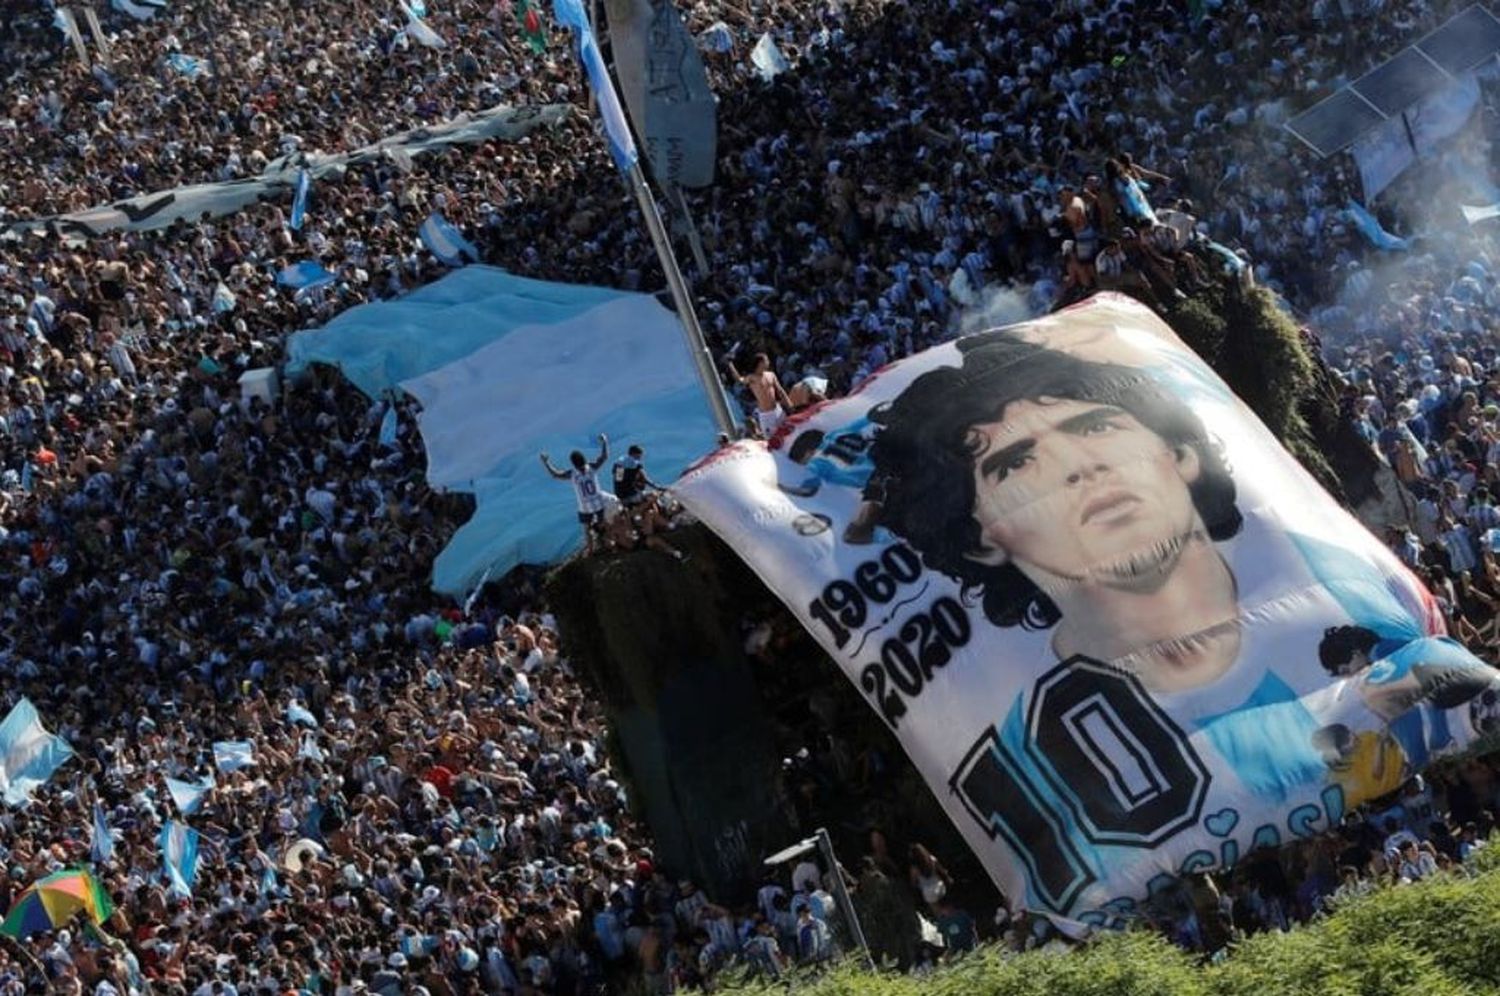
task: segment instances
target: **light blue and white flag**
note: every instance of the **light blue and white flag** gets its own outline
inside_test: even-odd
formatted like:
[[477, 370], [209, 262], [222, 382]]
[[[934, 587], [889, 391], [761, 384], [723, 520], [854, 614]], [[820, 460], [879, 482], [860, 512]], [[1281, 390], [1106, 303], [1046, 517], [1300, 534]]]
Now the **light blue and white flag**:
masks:
[[196, 876], [199, 857], [199, 832], [179, 821], [167, 820], [158, 839], [164, 863], [164, 875], [174, 896], [190, 897]]
[[289, 227], [295, 231], [300, 231], [305, 221], [312, 176], [304, 166], [299, 172], [296, 183], [295, 192], [291, 215], [289, 221]]
[[317, 735], [314, 731], [308, 730], [303, 732], [298, 752], [298, 757], [320, 762], [325, 761], [326, 755], [319, 745], [317, 739]]
[[227, 774], [255, 765], [253, 743], [249, 741], [220, 741], [212, 744], [216, 768], [221, 772]]
[[378, 439], [379, 444], [383, 447], [393, 448], [397, 445], [398, 431], [398, 417], [394, 405], [387, 403], [381, 422]]
[[783, 72], [791, 68], [789, 62], [779, 48], [771, 34], [767, 32], [761, 36], [751, 53], [751, 60], [762, 79], [768, 82]]
[[444, 264], [451, 267], [463, 266], [467, 261], [479, 262], [480, 257], [478, 250], [462, 236], [460, 232], [438, 212], [434, 212], [421, 224], [418, 234], [425, 247]]
[[699, 35], [699, 40], [703, 47], [708, 51], [721, 54], [731, 51], [734, 46], [734, 37], [732, 29], [722, 20], [712, 24]]
[[35, 789], [46, 782], [51, 776], [73, 753], [71, 746], [62, 738], [45, 729], [35, 708], [29, 699], [22, 698], [0, 724], [0, 793], [7, 805], [20, 806], [28, 802]]
[[291, 289], [297, 294], [333, 283], [337, 280], [336, 275], [314, 260], [305, 260], [287, 266], [277, 274], [276, 281], [277, 285]]
[[192, 79], [196, 79], [208, 73], [208, 65], [204, 60], [177, 51], [168, 56], [166, 60], [168, 66], [180, 75]]
[[[423, 403], [417, 421], [426, 453], [429, 483], [476, 496], [476, 513], [455, 534], [433, 565], [432, 587], [461, 601], [467, 597], [488, 571], [499, 578], [519, 563], [548, 564], [566, 558], [581, 541], [570, 490], [546, 477], [536, 461], [539, 450], [561, 455], [576, 447], [595, 454], [598, 432], [607, 432], [613, 453], [637, 441], [648, 449], [652, 479], [671, 480], [711, 449], [716, 431], [674, 313], [652, 295], [525, 279], [489, 266], [473, 264], [391, 302], [372, 303], [344, 311], [322, 328], [294, 334], [288, 343], [290, 374], [316, 362], [337, 366], [370, 399], [399, 388]], [[496, 391], [493, 385], [526, 370], [527, 392]], [[535, 397], [567, 398], [565, 405], [537, 406]]]
[[111, 0], [111, 6], [114, 10], [122, 12], [138, 20], [148, 20], [152, 18], [159, 12], [165, 9], [167, 5], [166, 0]]
[[260, 890], [263, 896], [273, 897], [281, 895], [281, 889], [278, 877], [274, 866], [268, 863], [264, 869], [261, 877]]
[[1351, 200], [1346, 203], [1346, 212], [1351, 222], [1370, 243], [1379, 249], [1387, 251], [1405, 251], [1409, 249], [1408, 240], [1393, 235], [1383, 229], [1376, 218], [1357, 202]]
[[409, 0], [409, 6], [414, 14], [420, 18], [426, 18], [428, 11], [424, 0]]
[[318, 723], [314, 715], [297, 701], [293, 699], [288, 705], [286, 711], [286, 718], [289, 723], [314, 728], [318, 728]]
[[1490, 204], [1491, 205], [1476, 206], [1462, 205], [1460, 209], [1466, 222], [1471, 225], [1496, 217], [1500, 217], [1500, 203]]
[[408, 18], [408, 25], [404, 30], [408, 36], [423, 46], [435, 49], [441, 49], [446, 48], [446, 42], [429, 26], [422, 20], [422, 16], [405, 0], [399, 0], [401, 8]]
[[167, 777], [163, 778], [174, 803], [183, 817], [193, 815], [200, 810], [206, 797], [215, 788], [215, 782], [211, 774], [202, 781], [194, 782]]
[[93, 808], [93, 822], [91, 848], [91, 859], [96, 864], [107, 864], [111, 861], [114, 851], [114, 840], [106, 819], [105, 813], [101, 805], [95, 801]]
[[233, 312], [237, 304], [237, 299], [224, 282], [216, 283], [212, 296], [211, 302], [213, 313], [218, 314]]
[[581, 0], [553, 0], [553, 12], [556, 23], [573, 29], [577, 43], [579, 57], [589, 79], [599, 105], [602, 122], [614, 161], [622, 172], [628, 172], [638, 159], [637, 150], [618, 96], [611, 81]]

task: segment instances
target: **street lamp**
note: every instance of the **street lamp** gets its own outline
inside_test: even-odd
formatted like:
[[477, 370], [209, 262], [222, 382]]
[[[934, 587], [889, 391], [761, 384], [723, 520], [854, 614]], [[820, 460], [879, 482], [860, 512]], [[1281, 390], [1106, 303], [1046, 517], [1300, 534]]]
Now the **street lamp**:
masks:
[[862, 951], [868, 968], [874, 970], [876, 966], [871, 955], [857, 914], [845, 885], [842, 872], [826, 829], [819, 827], [815, 834], [764, 859], [764, 866], [772, 867], [789, 862], [813, 850], [819, 851], [832, 874], [834, 886], [834, 895], [856, 943]]

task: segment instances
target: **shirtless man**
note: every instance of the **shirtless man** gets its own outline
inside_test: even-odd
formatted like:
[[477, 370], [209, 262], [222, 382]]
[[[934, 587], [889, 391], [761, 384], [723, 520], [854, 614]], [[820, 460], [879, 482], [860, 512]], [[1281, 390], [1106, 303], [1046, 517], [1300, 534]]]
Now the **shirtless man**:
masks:
[[787, 411], [792, 407], [791, 401], [771, 366], [770, 358], [764, 353], [757, 353], [754, 358], [755, 364], [753, 372], [748, 375], [741, 375], [731, 360], [726, 359], [729, 370], [737, 383], [748, 386], [756, 401], [756, 420], [762, 436], [769, 437], [784, 419]]

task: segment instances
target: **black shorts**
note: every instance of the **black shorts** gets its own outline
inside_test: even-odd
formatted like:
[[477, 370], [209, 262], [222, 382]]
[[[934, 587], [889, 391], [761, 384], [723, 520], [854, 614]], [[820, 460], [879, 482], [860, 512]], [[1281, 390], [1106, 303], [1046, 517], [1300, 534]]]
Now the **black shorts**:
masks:
[[581, 524], [588, 525], [598, 525], [602, 523], [604, 515], [603, 509], [598, 511], [590, 512], [579, 511], [578, 515], [578, 519]]

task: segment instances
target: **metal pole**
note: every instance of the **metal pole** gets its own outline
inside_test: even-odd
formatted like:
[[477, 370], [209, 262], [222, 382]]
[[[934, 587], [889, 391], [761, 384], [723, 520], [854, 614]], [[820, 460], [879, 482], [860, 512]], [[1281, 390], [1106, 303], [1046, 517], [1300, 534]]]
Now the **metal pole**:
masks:
[[680, 320], [686, 346], [694, 362], [701, 384], [719, 431], [734, 437], [739, 429], [727, 403], [719, 376], [707, 346], [691, 300], [691, 296], [676, 260], [654, 198], [648, 186], [638, 157], [628, 172], [629, 182], [644, 218], [658, 257], [665, 273], [670, 291]]
[[858, 917], [845, 885], [842, 871], [836, 858], [830, 838], [825, 828], [820, 827], [815, 833], [819, 849], [833, 876], [835, 898], [839, 904], [856, 943], [862, 950], [867, 967], [872, 971], [876, 968]]
[[701, 279], [707, 279], [709, 275], [709, 266], [702, 246], [701, 239], [682, 188], [674, 184], [669, 187], [670, 195], [674, 200], [677, 208]]

